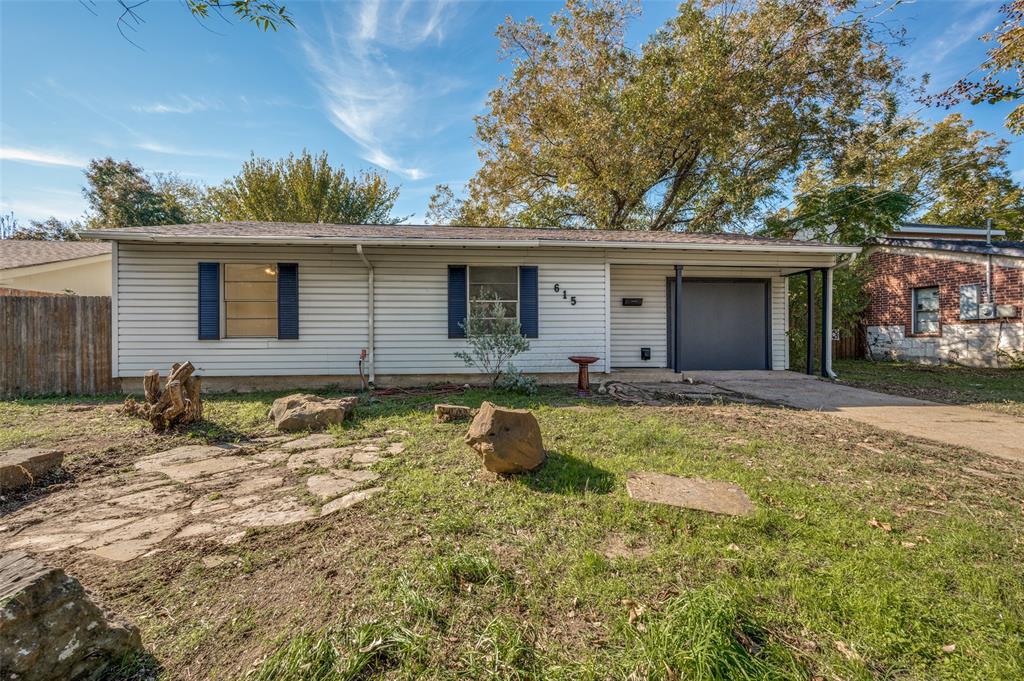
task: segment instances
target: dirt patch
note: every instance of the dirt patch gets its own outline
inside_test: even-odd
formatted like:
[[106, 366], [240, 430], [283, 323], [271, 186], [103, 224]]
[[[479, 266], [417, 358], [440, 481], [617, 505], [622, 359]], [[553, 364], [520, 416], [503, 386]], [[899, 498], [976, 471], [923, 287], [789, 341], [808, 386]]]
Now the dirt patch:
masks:
[[601, 547], [601, 554], [610, 559], [640, 559], [648, 557], [652, 554], [651, 548], [646, 545], [619, 533], [613, 533], [606, 537]]

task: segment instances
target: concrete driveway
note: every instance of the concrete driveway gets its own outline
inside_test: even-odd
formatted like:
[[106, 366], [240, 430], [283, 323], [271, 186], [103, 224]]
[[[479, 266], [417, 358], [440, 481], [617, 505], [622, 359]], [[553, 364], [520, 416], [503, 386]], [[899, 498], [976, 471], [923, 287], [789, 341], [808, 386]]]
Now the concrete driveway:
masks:
[[815, 377], [789, 371], [685, 371], [687, 377], [747, 396], [800, 409], [821, 411], [886, 429], [955, 446], [971, 448], [983, 453], [1024, 463], [1024, 419], [962, 406], [957, 406], [880, 393], [838, 384]]

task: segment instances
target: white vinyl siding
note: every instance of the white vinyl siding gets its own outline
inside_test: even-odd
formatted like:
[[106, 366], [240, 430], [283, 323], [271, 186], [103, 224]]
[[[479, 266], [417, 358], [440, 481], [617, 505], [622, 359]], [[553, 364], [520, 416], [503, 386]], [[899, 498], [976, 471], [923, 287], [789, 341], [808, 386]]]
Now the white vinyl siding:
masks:
[[[376, 374], [381, 375], [408, 374], [455, 374], [472, 372], [453, 353], [466, 347], [464, 339], [447, 339], [447, 269], [449, 265], [475, 265], [538, 266], [539, 338], [529, 340], [531, 349], [514, 360], [517, 367], [528, 372], [574, 372], [577, 368], [566, 359], [573, 354], [595, 355], [603, 358], [594, 371], [604, 371], [604, 342], [605, 310], [603, 253], [555, 248], [501, 249], [366, 248], [367, 256], [375, 266], [376, 305]], [[577, 298], [576, 306], [553, 290], [555, 284]]]
[[[168, 245], [121, 243], [118, 248], [117, 305], [118, 360], [117, 369], [119, 376], [141, 376], [149, 369], [165, 370], [172, 362], [191, 360], [205, 376], [315, 375], [356, 374], [359, 352], [367, 343], [366, 305], [367, 271], [354, 252], [340, 254], [322, 246], [272, 246]], [[227, 263], [298, 262], [299, 282], [299, 339], [255, 338], [225, 338], [214, 341], [198, 341], [198, 290], [197, 267], [198, 261]]]
[[[611, 336], [612, 368], [634, 368], [639, 367], [662, 368], [667, 367], [667, 307], [666, 294], [668, 278], [674, 276], [674, 267], [662, 265], [611, 265]], [[622, 302], [623, 298], [642, 298], [642, 305], [638, 307], [624, 306]], [[646, 361], [641, 359], [641, 347], [651, 347], [651, 359]]]
[[[190, 360], [207, 376], [302, 376], [357, 375], [359, 351], [368, 345], [367, 269], [351, 245], [208, 245], [123, 243], [118, 244], [116, 263], [116, 373], [122, 377], [142, 376], [148, 368], [164, 370], [171, 362]], [[831, 264], [831, 257], [784, 254], [703, 252], [669, 253], [655, 250], [548, 247], [528, 248], [368, 247], [363, 250], [375, 269], [375, 368], [378, 376], [409, 374], [463, 374], [471, 372], [453, 353], [466, 347], [464, 340], [447, 338], [447, 266], [538, 266], [539, 338], [529, 340], [532, 348], [514, 361], [523, 372], [575, 372], [567, 357], [573, 353], [600, 356], [593, 371], [608, 371], [608, 346], [613, 362], [624, 354], [639, 357], [640, 345], [652, 347], [652, 360], [640, 366], [665, 366], [665, 283], [676, 263], [684, 264], [686, 277], [772, 277], [772, 363], [777, 370], [787, 367], [785, 272]], [[275, 338], [227, 338], [216, 341], [198, 341], [197, 262], [230, 263], [297, 262], [299, 277], [299, 340], [282, 341]], [[621, 297], [644, 297], [642, 331], [632, 332], [623, 326]]]

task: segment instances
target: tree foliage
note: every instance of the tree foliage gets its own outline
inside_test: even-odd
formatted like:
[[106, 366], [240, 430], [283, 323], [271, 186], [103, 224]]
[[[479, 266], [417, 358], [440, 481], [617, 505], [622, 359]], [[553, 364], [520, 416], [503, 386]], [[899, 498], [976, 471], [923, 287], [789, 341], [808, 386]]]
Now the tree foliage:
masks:
[[222, 15], [224, 10], [228, 10], [238, 18], [254, 25], [262, 31], [276, 31], [279, 26], [286, 25], [294, 27], [294, 22], [286, 6], [273, 0], [185, 0], [186, 5], [194, 17], [202, 19], [208, 18], [212, 12]]
[[[982, 36], [982, 41], [995, 44], [987, 53], [987, 60], [981, 64], [982, 77], [979, 81], [967, 77], [962, 79], [943, 92], [923, 100], [929, 103], [949, 108], [964, 101], [969, 101], [973, 104], [1010, 102], [1024, 99], [1024, 0], [1013, 0], [1002, 5], [999, 9], [1004, 16], [1002, 21], [993, 31]], [[1007, 117], [1006, 126], [1013, 134], [1024, 134], [1024, 104], [1018, 104]]]
[[[279, 26], [286, 25], [294, 27], [294, 21], [286, 6], [273, 0], [182, 0], [182, 4], [198, 22], [203, 22], [214, 15], [227, 22], [227, 14], [231, 14], [242, 21], [253, 25], [265, 32], [277, 30]], [[144, 17], [145, 9], [151, 0], [119, 0], [115, 7], [117, 14], [115, 26], [121, 37], [131, 44], [141, 49], [140, 45], [131, 37], [146, 22]], [[92, 0], [81, 0], [79, 6], [95, 16], [99, 16], [100, 6]]]
[[342, 166], [331, 167], [326, 151], [314, 156], [305, 150], [297, 158], [294, 154], [276, 161], [253, 156], [244, 164], [240, 174], [209, 190], [210, 209], [220, 220], [238, 220], [352, 224], [395, 224], [403, 219], [392, 214], [400, 189], [390, 186], [385, 178], [376, 172], [364, 171], [356, 176], [348, 176]]
[[466, 200], [447, 202], [456, 222], [484, 224], [551, 225], [613, 229], [716, 230], [747, 217], [777, 191], [778, 181], [802, 162], [826, 152], [836, 132], [852, 126], [870, 103], [881, 97], [894, 78], [894, 65], [874, 35], [871, 23], [854, 14], [851, 0], [721, 0], [684, 2], [676, 15], [634, 51], [624, 41], [628, 22], [639, 12], [636, 3], [571, 0], [553, 17], [550, 31], [535, 19], [506, 21], [498, 30], [503, 56], [512, 60], [511, 74], [489, 95], [488, 112], [476, 119], [481, 168], [469, 183]]
[[[878, 217], [883, 220], [892, 218], [903, 197], [910, 198], [910, 207], [897, 219], [912, 218], [943, 224], [982, 225], [987, 217], [1012, 236], [1021, 236], [1024, 223], [1024, 189], [1014, 181], [1007, 162], [1009, 144], [989, 133], [973, 129], [973, 124], [958, 114], [952, 114], [933, 125], [912, 117], [894, 117], [861, 126], [841, 140], [831, 158], [809, 165], [796, 182], [798, 204], [795, 217], [805, 224], [828, 222], [838, 224], [843, 220], [859, 221], [874, 209], [866, 199], [864, 203], [851, 202], [844, 208], [841, 198], [860, 192], [880, 201]], [[843, 243], [859, 244], [854, 235], [839, 240]], [[807, 207], [816, 204], [813, 211]]]
[[88, 218], [88, 226], [93, 229], [116, 228], [150, 225], [177, 224], [188, 222], [185, 210], [175, 196], [161, 192], [145, 174], [141, 168], [128, 161], [117, 161], [109, 157], [92, 160], [85, 172], [87, 185], [82, 191], [89, 204], [91, 213]]
[[79, 233], [83, 228], [81, 224], [75, 221], [62, 221], [52, 216], [41, 221], [31, 220], [28, 227], [16, 227], [9, 232], [0, 232], [3, 238], [15, 240], [53, 241], [81, 241]]

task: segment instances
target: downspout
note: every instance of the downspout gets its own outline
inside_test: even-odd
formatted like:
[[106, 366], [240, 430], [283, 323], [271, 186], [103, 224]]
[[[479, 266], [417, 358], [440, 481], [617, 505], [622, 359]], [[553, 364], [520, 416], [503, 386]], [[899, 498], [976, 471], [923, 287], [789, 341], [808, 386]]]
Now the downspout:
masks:
[[373, 266], [364, 254], [362, 244], [356, 244], [356, 252], [366, 267], [368, 275], [367, 322], [368, 320], [368, 348], [367, 348], [369, 368], [368, 379], [371, 385], [375, 383], [375, 313], [374, 270]]
[[823, 360], [827, 375], [830, 379], [837, 379], [838, 375], [832, 370], [832, 349], [831, 334], [833, 326], [833, 270], [845, 267], [849, 267], [854, 261], [856, 254], [849, 254], [845, 261], [841, 261], [833, 267], [823, 270], [824, 288], [823, 294], [827, 311], [825, 322], [829, 335], [829, 339]]
[[992, 259], [991, 248], [992, 242], [991, 238], [992, 222], [991, 218], [986, 219], [986, 245], [989, 252], [986, 261], [986, 302], [990, 304], [993, 302], [992, 293]]

